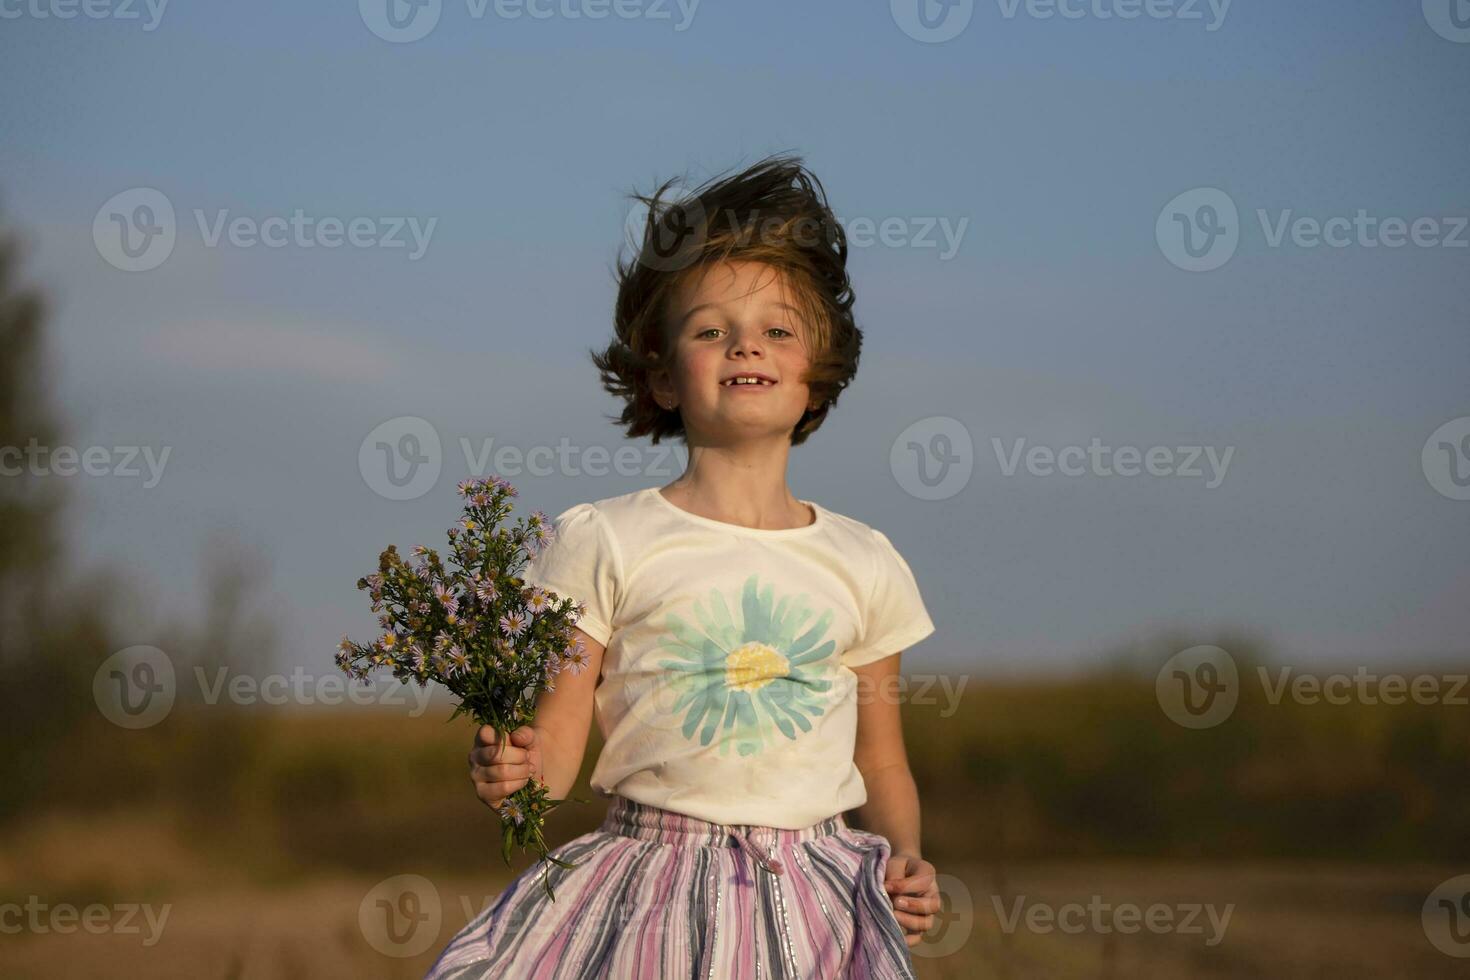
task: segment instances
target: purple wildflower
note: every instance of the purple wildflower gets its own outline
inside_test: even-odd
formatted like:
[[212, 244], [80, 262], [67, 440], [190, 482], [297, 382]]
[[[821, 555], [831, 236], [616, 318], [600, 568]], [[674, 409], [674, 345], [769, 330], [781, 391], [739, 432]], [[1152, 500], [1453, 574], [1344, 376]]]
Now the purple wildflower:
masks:
[[449, 650], [447, 656], [449, 663], [449, 673], [454, 674], [466, 673], [470, 665], [468, 656], [458, 644], [454, 644]]
[[512, 820], [518, 825], [523, 823], [525, 815], [523, 810], [519, 802], [515, 800], [507, 798], [501, 806], [500, 811], [505, 818]]
[[499, 624], [502, 631], [506, 636], [513, 637], [518, 636], [525, 631], [528, 624], [528, 619], [523, 613], [516, 611], [502, 616]]
[[563, 656], [562, 660], [564, 668], [571, 670], [574, 675], [578, 675], [590, 664], [590, 659], [581, 647], [568, 650]]

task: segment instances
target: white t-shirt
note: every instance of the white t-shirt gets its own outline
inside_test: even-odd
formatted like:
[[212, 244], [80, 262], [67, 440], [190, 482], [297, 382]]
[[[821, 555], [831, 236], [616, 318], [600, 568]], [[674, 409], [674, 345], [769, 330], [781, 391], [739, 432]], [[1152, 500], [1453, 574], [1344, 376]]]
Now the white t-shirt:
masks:
[[577, 626], [606, 647], [594, 710], [605, 743], [590, 782], [600, 796], [619, 795], [712, 822], [802, 828], [867, 802], [866, 787], [853, 759], [857, 721], [857, 667], [907, 649], [935, 630], [909, 566], [882, 532], [809, 501], [818, 519], [809, 526], [778, 530], [752, 529], [691, 514], [652, 487], [571, 507], [557, 516], [555, 538], [524, 568], [524, 580], [586, 605]]

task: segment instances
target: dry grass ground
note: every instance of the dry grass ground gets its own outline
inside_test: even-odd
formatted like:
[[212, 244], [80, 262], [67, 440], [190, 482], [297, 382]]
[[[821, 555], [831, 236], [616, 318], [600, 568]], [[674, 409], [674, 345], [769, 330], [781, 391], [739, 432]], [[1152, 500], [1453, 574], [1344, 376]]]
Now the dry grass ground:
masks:
[[[1457, 868], [1106, 861], [990, 866], [955, 864], [940, 869], [964, 885], [947, 887], [949, 913], [915, 959], [925, 978], [1064, 978], [1463, 977], [1466, 963], [1434, 950], [1422, 930], [1420, 911], [1425, 895]], [[301, 978], [421, 977], [442, 945], [509, 880], [510, 875], [486, 849], [482, 871], [429, 874], [440, 901], [440, 915], [420, 924], [398, 953], [417, 939], [426, 949], [414, 956], [384, 955], [359, 925], [359, 908], [381, 876], [325, 875], [271, 885], [183, 850], [160, 817], [141, 812], [118, 817], [101, 835], [76, 818], [47, 821], [19, 831], [0, 868], [0, 897], [14, 903], [39, 887], [51, 904], [147, 903], [170, 910], [154, 945], [141, 914], [134, 934], [25, 932], [0, 939], [0, 975], [8, 979], [149, 977], [161, 980], [297, 980]], [[1124, 905], [1165, 908], [1177, 928], [1145, 928], [1125, 934], [1114, 927], [1134, 924], [1116, 915]], [[1201, 911], [1184, 927], [1190, 908], [1215, 907], [1216, 919]]]
[[[922, 977], [1070, 978], [1445, 977], [1470, 975], [1470, 961], [1439, 953], [1425, 935], [1420, 910], [1436, 884], [1470, 870], [1470, 724], [1458, 709], [1305, 709], [1244, 702], [1229, 723], [1208, 732], [1186, 732], [1162, 718], [1148, 684], [1126, 679], [977, 685], [950, 711], [905, 707], [906, 741], [923, 802], [925, 854], [952, 880], [948, 915], [916, 957]], [[473, 797], [464, 773], [472, 727], [436, 709], [420, 719], [386, 711], [244, 712], [179, 710], [155, 728], [129, 733], [98, 722], [36, 764], [47, 793], [13, 812], [0, 851], [0, 977], [4, 979], [139, 977], [238, 980], [349, 977], [420, 977], [444, 942], [528, 863], [503, 866], [495, 820]], [[375, 884], [403, 872], [427, 876], [441, 900], [441, 912], [413, 932], [423, 948], [409, 956], [385, 956], [360, 924], [359, 911]], [[141, 915], [130, 932], [38, 929], [15, 918], [33, 895], [50, 908], [107, 909], [144, 905], [169, 912], [155, 944]], [[558, 843], [595, 827], [604, 812], [602, 801], [567, 805], [552, 816], [547, 837]], [[1155, 929], [1137, 928], [1119, 906], [1154, 909]], [[595, 730], [575, 796], [590, 797], [586, 782], [599, 747]], [[1164, 914], [1177, 923], [1192, 915], [1188, 930], [1159, 925]]]

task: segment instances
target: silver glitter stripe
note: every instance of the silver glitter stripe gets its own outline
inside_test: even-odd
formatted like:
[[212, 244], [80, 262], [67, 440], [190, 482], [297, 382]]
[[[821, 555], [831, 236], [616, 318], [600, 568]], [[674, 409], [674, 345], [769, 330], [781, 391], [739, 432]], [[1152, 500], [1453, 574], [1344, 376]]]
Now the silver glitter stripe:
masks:
[[[768, 879], [773, 891], [781, 922], [781, 934], [784, 944], [783, 954], [788, 963], [792, 978], [800, 980], [801, 975], [794, 951], [794, 946], [790, 930], [790, 924], [783, 893], [783, 875], [772, 874]], [[774, 842], [768, 853], [779, 855]]]
[[715, 967], [718, 960], [718, 949], [723, 889], [720, 880], [720, 862], [716, 859], [712, 864], [712, 877], [714, 881], [715, 900], [713, 922], [713, 931], [708, 942], [709, 966], [706, 980], [713, 980]]
[[803, 869], [822, 910], [829, 929], [832, 929], [837, 940], [842, 961], [846, 962], [848, 954], [846, 945], [842, 939], [841, 930], [838, 929], [823, 895], [824, 877], [820, 879], [801, 849], [794, 849], [798, 863]]

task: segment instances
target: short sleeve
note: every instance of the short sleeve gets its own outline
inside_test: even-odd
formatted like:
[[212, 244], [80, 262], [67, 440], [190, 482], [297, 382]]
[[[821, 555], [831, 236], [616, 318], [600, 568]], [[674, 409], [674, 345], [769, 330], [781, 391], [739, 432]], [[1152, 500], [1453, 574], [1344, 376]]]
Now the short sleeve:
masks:
[[556, 517], [551, 540], [527, 563], [520, 576], [527, 585], [535, 585], [583, 604], [586, 609], [575, 625], [600, 644], [606, 645], [612, 634], [613, 613], [619, 596], [621, 564], [615, 541], [605, 519], [592, 503], [582, 503], [567, 509]]
[[910, 567], [882, 532], [870, 528], [875, 539], [876, 569], [871, 598], [866, 610], [860, 637], [856, 644], [842, 654], [842, 663], [848, 667], [862, 666], [907, 649], [934, 632], [935, 627], [924, 604]]

